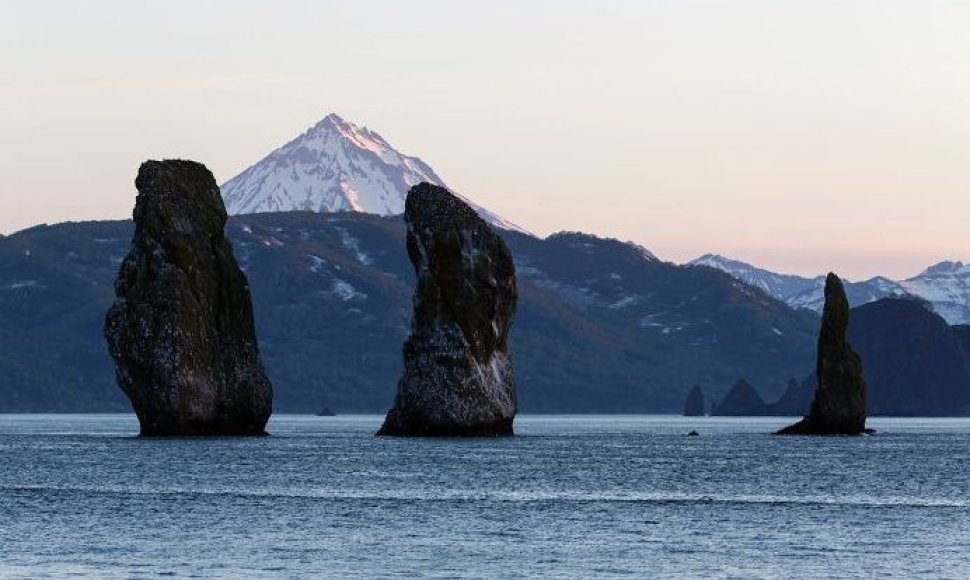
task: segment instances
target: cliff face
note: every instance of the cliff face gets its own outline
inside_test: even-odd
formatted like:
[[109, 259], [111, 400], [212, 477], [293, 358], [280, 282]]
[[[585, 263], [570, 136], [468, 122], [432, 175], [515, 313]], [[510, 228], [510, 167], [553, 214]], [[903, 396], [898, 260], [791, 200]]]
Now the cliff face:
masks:
[[864, 432], [867, 408], [867, 393], [861, 359], [847, 341], [850, 309], [841, 280], [831, 272], [826, 278], [825, 291], [825, 303], [819, 336], [816, 369], [818, 382], [815, 394], [809, 413], [803, 420], [778, 432], [780, 434], [860, 434]]
[[404, 367], [394, 404], [378, 434], [406, 436], [464, 435], [511, 435], [516, 408], [516, 388], [508, 344], [508, 334], [514, 317], [517, 297], [514, 265], [509, 251], [502, 239], [466, 204], [443, 188], [423, 183], [410, 190], [406, 199], [407, 249], [417, 277], [411, 333], [403, 348]]
[[116, 300], [106, 316], [105, 335], [110, 353], [115, 362], [117, 382], [132, 403], [145, 436], [184, 435], [262, 435], [272, 407], [272, 387], [264, 371], [256, 340], [248, 281], [237, 265], [225, 234], [226, 212], [213, 176], [203, 165], [186, 160], [146, 161], [140, 168], [136, 182], [138, 193], [134, 214], [135, 228], [129, 253], [123, 262], [115, 285]]

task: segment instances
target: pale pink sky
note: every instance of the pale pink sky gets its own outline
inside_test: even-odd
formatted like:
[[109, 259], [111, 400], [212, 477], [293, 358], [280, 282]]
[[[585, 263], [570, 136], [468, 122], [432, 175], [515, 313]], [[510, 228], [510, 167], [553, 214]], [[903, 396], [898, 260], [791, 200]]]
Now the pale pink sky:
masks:
[[402, 2], [94, 1], [7, 0], [0, 7], [0, 232], [8, 233], [39, 222], [127, 217], [133, 201], [132, 181], [139, 162], [150, 157], [190, 157], [204, 162], [224, 181], [332, 110], [380, 132], [402, 151], [420, 156], [467, 196], [539, 234], [570, 228], [637, 241], [667, 260], [685, 261], [707, 252], [720, 253], [782, 271], [812, 275], [833, 269], [856, 279], [877, 274], [905, 277], [940, 259], [970, 260], [970, 7], [967, 1], [758, 0]]

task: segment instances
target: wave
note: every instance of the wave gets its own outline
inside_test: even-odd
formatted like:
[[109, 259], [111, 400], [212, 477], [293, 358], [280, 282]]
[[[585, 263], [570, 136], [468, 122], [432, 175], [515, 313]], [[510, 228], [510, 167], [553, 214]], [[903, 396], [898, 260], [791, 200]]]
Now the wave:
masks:
[[846, 496], [842, 497], [708, 494], [686, 494], [673, 492], [621, 493], [540, 491], [489, 491], [480, 493], [450, 490], [410, 490], [384, 491], [328, 489], [314, 490], [161, 488], [155, 489], [114, 486], [0, 485], [0, 492], [27, 493], [76, 493], [92, 495], [234, 497], [242, 499], [291, 499], [321, 501], [440, 502], [566, 503], [609, 503], [670, 504], [723, 504], [782, 506], [892, 507], [929, 508], [970, 508], [970, 500], [946, 498], [924, 498], [908, 496]]

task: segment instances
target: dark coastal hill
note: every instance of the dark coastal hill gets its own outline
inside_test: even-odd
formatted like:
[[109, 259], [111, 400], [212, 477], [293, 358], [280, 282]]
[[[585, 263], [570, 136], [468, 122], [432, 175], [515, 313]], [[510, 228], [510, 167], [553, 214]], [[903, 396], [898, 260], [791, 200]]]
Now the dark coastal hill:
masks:
[[970, 415], [970, 360], [963, 348], [958, 332], [950, 326], [924, 302], [910, 299], [884, 299], [853, 309], [848, 338], [863, 359], [870, 396], [869, 412], [874, 415], [917, 416], [948, 415]]
[[[899, 416], [970, 416], [970, 326], [949, 326], [926, 302], [911, 298], [887, 298], [857, 307], [852, 310], [848, 334], [849, 341], [862, 358], [867, 385], [870, 415]], [[731, 391], [724, 397], [730, 401], [747, 401], [744, 405], [729, 406], [734, 413], [720, 413], [715, 406], [715, 414], [770, 415], [799, 415], [806, 412], [814, 395], [816, 379], [813, 373], [801, 381], [792, 380], [782, 397], [773, 403], [766, 404], [760, 399]]]
[[[811, 366], [817, 322], [812, 315], [794, 310], [719, 271], [663, 263], [638, 246], [577, 233], [558, 234], [543, 240], [519, 232], [505, 231], [519, 270], [520, 301], [512, 342], [523, 412], [679, 412], [689, 385], [728, 384], [741, 375], [760, 385], [783, 385], [785, 379]], [[249, 276], [261, 349], [276, 392], [275, 409], [286, 412], [314, 412], [326, 406], [338, 412], [383, 412], [390, 404], [401, 365], [400, 346], [408, 331], [413, 274], [404, 249], [404, 227], [400, 218], [351, 213], [324, 214], [292, 212], [233, 217], [228, 227], [238, 261]], [[0, 239], [0, 412], [41, 411], [117, 411], [129, 409], [115, 384], [101, 334], [103, 315], [113, 296], [112, 283], [131, 236], [130, 221], [73, 223], [36, 227]], [[724, 391], [710, 390], [716, 401]]]
[[956, 336], [960, 342], [964, 350], [967, 354], [969, 361], [970, 359], [970, 325], [954, 325], [952, 328]]

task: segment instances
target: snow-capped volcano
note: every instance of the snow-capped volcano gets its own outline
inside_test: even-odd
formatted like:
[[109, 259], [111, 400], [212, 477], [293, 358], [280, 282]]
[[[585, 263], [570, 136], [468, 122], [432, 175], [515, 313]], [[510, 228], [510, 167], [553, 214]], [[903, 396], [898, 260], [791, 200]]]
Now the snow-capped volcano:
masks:
[[[221, 189], [229, 214], [236, 214], [305, 210], [320, 212], [354, 211], [383, 215], [403, 214], [406, 194], [411, 187], [424, 181], [448, 188], [442, 177], [420, 159], [400, 153], [376, 132], [345, 120], [335, 114], [330, 114], [297, 138], [284, 145], [224, 184]], [[503, 228], [521, 230], [513, 224], [470, 202], [488, 222]]]
[[[879, 276], [860, 282], [846, 281], [845, 288], [850, 304], [856, 306], [893, 296], [915, 296], [930, 302], [936, 312], [951, 324], [970, 324], [970, 264], [946, 261], [928, 268], [916, 276], [902, 281], [897, 281]], [[689, 265], [714, 267], [750, 285], [757, 287], [794, 308], [806, 308], [820, 313], [824, 304], [824, 276], [812, 278], [781, 274], [758, 268], [746, 263], [716, 255], [709, 254], [692, 261]]]

